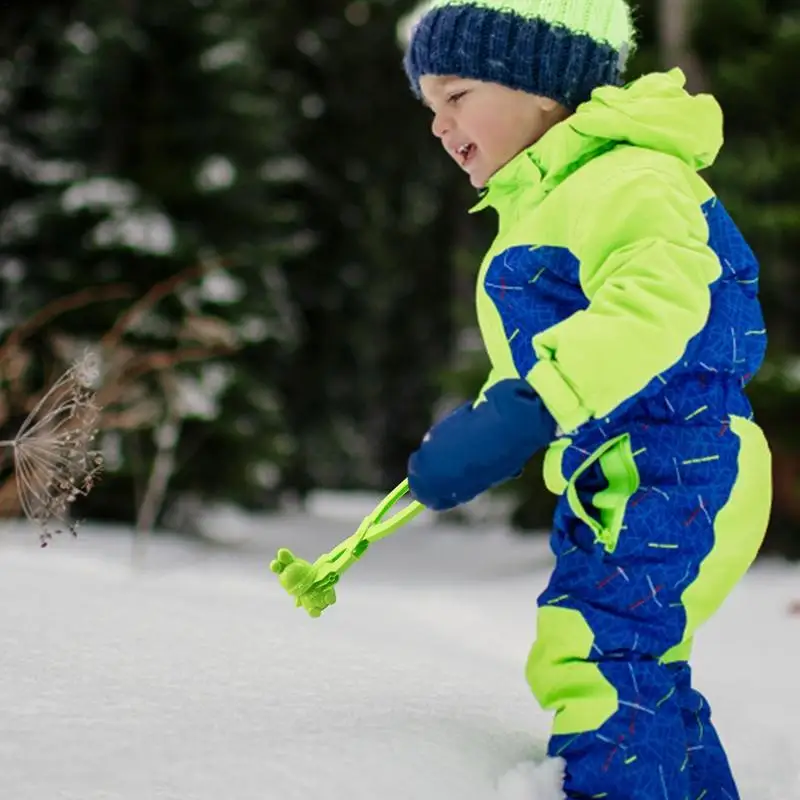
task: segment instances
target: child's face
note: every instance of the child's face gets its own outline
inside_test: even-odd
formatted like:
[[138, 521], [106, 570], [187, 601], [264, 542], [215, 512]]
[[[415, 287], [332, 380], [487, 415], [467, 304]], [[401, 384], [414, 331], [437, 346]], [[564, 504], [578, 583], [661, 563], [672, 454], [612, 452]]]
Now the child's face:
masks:
[[520, 152], [535, 142], [554, 124], [567, 116], [567, 110], [552, 100], [492, 83], [449, 76], [423, 75], [420, 81], [424, 102], [434, 113], [432, 131], [441, 141], [445, 149], [469, 176], [474, 188], [482, 188], [491, 176]]

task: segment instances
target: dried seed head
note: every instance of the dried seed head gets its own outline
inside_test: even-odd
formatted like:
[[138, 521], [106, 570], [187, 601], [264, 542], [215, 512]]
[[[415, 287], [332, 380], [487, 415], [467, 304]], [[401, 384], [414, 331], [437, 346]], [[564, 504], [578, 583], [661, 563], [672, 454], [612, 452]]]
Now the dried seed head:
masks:
[[99, 360], [92, 354], [88, 354], [67, 370], [42, 398], [22, 425], [16, 437], [1, 444], [13, 448], [16, 480], [22, 508], [26, 516], [41, 528], [41, 543], [44, 547], [54, 534], [67, 530], [77, 536], [77, 523], [69, 518], [69, 506], [80, 496], [88, 494], [103, 466], [102, 455], [91, 447], [97, 433], [100, 413], [93, 387], [99, 376]]
[[81, 359], [73, 364], [73, 377], [76, 383], [85, 389], [91, 390], [96, 388], [100, 378], [101, 364], [99, 355], [88, 350]]

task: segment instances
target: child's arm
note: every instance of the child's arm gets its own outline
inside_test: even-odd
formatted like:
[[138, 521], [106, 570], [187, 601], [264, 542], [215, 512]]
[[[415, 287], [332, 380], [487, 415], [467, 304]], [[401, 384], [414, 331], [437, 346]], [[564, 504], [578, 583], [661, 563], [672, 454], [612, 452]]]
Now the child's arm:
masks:
[[590, 419], [605, 417], [622, 402], [639, 392], [654, 378], [675, 364], [682, 356], [690, 340], [705, 327], [710, 309], [710, 286], [722, 272], [717, 257], [707, 244], [708, 228], [699, 203], [682, 175], [649, 167], [622, 172], [616, 182], [588, 200], [576, 218], [574, 249], [581, 262], [580, 282], [590, 302], [589, 306], [534, 337], [533, 344], [539, 360], [526, 376], [566, 434]]

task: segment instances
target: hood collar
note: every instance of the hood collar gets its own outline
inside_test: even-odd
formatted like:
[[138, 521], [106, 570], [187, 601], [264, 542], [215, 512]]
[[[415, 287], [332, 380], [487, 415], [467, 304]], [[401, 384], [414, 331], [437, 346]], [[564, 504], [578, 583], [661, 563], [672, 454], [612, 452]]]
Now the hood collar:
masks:
[[677, 68], [666, 72], [648, 74], [624, 87], [605, 86], [595, 90], [590, 100], [578, 107], [574, 114], [551, 128], [536, 142], [513, 158], [491, 177], [470, 212], [474, 213], [519, 191], [538, 187], [542, 194], [546, 194], [587, 161], [620, 144], [630, 144], [663, 152], [677, 157], [697, 171], [713, 164], [722, 144], [722, 112], [715, 98], [705, 94], [693, 96], [685, 91], [685, 74]]

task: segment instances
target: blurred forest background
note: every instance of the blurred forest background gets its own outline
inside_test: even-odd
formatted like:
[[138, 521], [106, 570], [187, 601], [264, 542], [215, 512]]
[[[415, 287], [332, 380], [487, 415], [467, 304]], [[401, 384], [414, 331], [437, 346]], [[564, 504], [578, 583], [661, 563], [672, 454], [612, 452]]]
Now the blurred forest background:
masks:
[[[387, 491], [404, 477], [407, 456], [435, 416], [476, 391], [487, 367], [475, 326], [472, 285], [479, 260], [493, 233], [493, 215], [468, 216], [475, 194], [429, 133], [429, 115], [407, 91], [397, 26], [415, 4], [409, 0], [97, 0], [6, 0], [0, 8], [0, 431], [13, 434], [41, 391], [69, 361], [91, 346], [103, 355], [102, 432], [107, 474], [80, 509], [83, 516], [189, 531], [208, 503], [225, 502], [256, 511], [300, 503], [315, 489]], [[800, 3], [792, 0], [643, 0], [636, 7], [642, 40], [628, 77], [679, 64], [692, 89], [714, 92], [726, 114], [726, 147], [708, 177], [745, 232], [763, 265], [762, 293], [770, 336], [768, 363], [749, 391], [775, 452], [776, 497], [767, 549], [800, 558], [800, 105], [792, 100], [800, 73]], [[524, 477], [501, 491], [510, 519], [522, 532], [547, 526], [553, 505], [534, 462]], [[20, 513], [8, 461], [0, 485], [2, 515]]]

